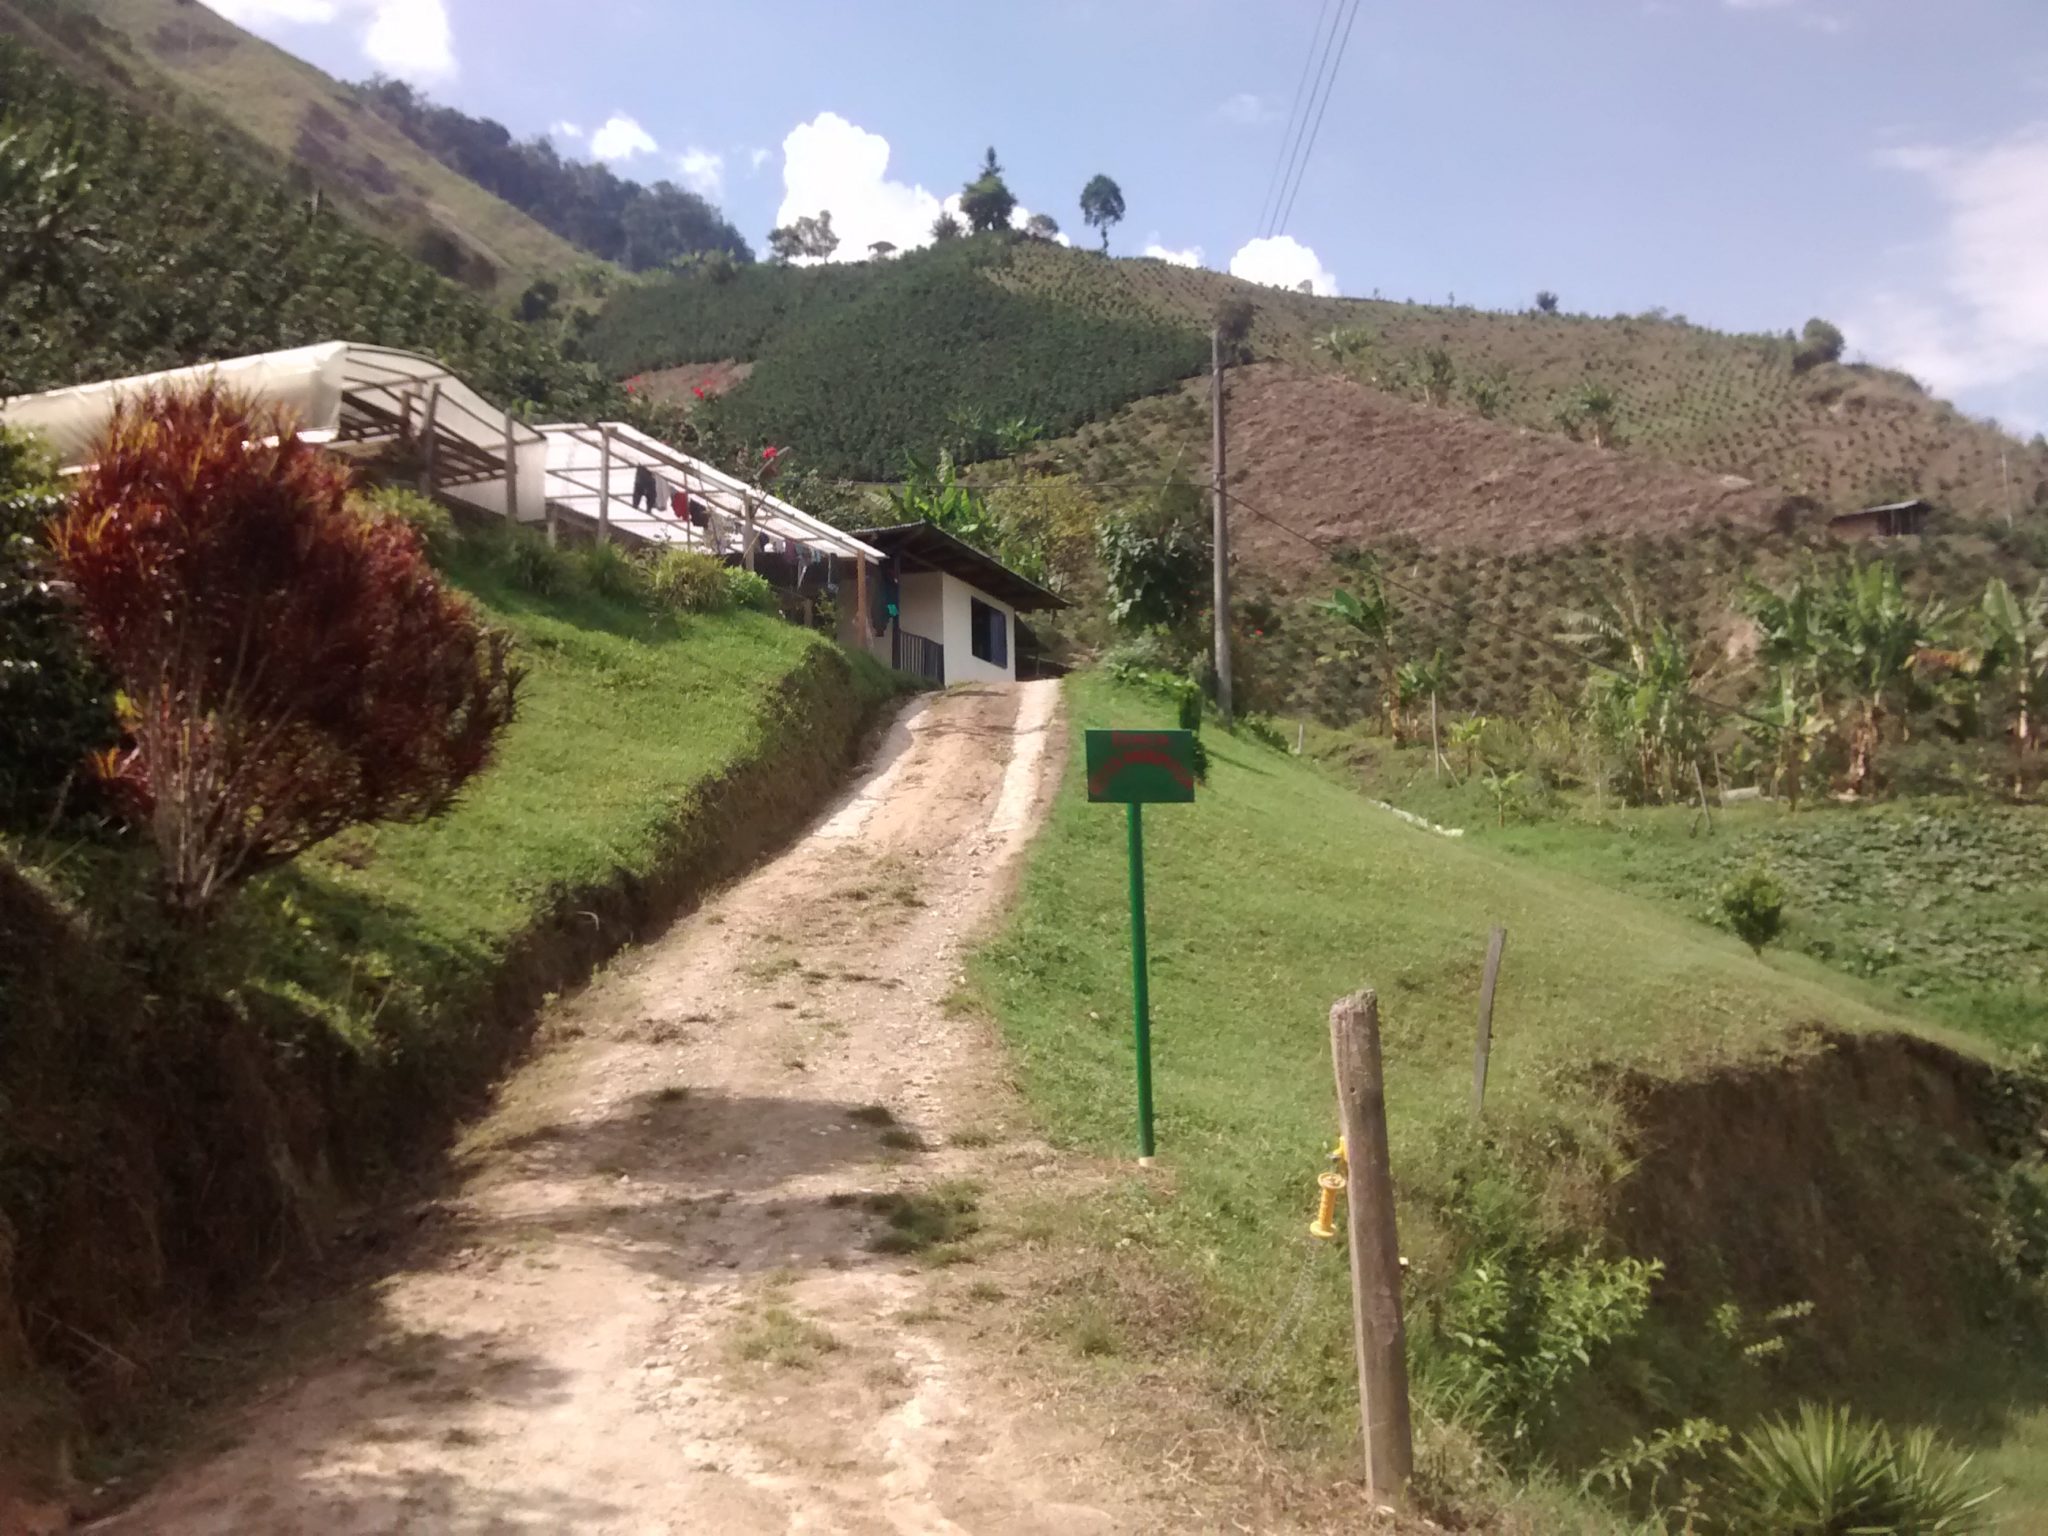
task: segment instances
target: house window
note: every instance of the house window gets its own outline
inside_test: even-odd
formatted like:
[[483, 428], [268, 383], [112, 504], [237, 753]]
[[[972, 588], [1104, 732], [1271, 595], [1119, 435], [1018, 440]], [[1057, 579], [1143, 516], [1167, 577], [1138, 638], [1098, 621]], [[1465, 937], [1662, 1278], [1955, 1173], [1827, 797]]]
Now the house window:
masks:
[[1007, 667], [1009, 660], [1009, 644], [1007, 616], [1004, 612], [977, 599], [970, 599], [970, 619], [971, 651], [975, 658], [995, 666]]

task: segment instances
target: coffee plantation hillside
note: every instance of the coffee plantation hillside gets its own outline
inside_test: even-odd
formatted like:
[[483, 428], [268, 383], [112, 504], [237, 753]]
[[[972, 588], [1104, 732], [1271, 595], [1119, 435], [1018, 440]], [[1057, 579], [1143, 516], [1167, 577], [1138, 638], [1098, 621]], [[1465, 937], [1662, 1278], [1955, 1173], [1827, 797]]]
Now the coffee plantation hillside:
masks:
[[0, 35], [0, 246], [9, 252], [8, 280], [0, 290], [0, 394], [17, 393], [334, 339], [347, 339], [433, 353], [493, 400], [571, 415], [618, 403], [618, 391], [479, 298], [227, 153], [215, 137], [122, 107], [84, 80], [50, 68], [44, 56]]
[[[984, 237], [874, 263], [666, 277], [616, 294], [589, 342], [593, 361], [618, 376], [730, 358], [759, 364], [755, 377], [732, 394], [729, 408], [748, 428], [821, 447], [821, 462], [846, 474], [895, 474], [907, 449], [927, 453], [949, 438], [978, 458], [1006, 452], [1002, 428], [1056, 435], [1125, 403], [1203, 365], [1209, 321], [1224, 301], [1249, 298], [1256, 308], [1247, 346], [1253, 356], [1349, 376], [1388, 394], [1548, 434], [1562, 434], [1807, 496], [1830, 511], [1919, 494], [1968, 519], [1997, 518], [2048, 503], [2048, 444], [2027, 444], [1961, 414], [1898, 372], [1832, 361], [1788, 332], [1729, 336], [1662, 314], [1614, 318], [1302, 295], [1151, 259], [1112, 259], [1043, 242]], [[1043, 352], [1022, 345], [1018, 324], [1029, 315], [1082, 354], [1049, 372]], [[1103, 362], [1134, 336], [1148, 337], [1147, 356], [1104, 373]]]
[[352, 221], [476, 288], [516, 293], [534, 278], [590, 259], [572, 243], [444, 164], [363, 101], [355, 90], [239, 27], [205, 5], [173, 0], [0, 0], [0, 33], [34, 48], [47, 60], [91, 83], [96, 90], [160, 119], [207, 123], [241, 151], [322, 194]]

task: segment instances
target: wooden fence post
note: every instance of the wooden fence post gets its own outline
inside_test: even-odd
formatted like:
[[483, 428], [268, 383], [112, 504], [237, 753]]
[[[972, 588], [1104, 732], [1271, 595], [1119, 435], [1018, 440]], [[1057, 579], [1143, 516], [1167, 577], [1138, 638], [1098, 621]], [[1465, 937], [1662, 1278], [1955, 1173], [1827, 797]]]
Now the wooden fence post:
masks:
[[1475, 1059], [1473, 1110], [1475, 1118], [1482, 1113], [1489, 1066], [1491, 1027], [1496, 988], [1507, 932], [1504, 926], [1495, 925], [1492, 930], [1484, 970], [1479, 1005]]
[[1402, 1283], [1389, 1159], [1376, 992], [1368, 988], [1333, 1005], [1329, 1016], [1339, 1107], [1348, 1161], [1348, 1211], [1355, 1342], [1368, 1492], [1378, 1502], [1404, 1507], [1413, 1454], [1402, 1303]]

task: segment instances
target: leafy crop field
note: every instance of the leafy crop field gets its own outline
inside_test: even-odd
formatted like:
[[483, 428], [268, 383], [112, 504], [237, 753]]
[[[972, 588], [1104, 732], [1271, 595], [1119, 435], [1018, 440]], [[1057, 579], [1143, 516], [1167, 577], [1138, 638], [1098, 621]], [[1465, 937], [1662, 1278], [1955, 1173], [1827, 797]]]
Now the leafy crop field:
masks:
[[611, 386], [484, 302], [330, 213], [311, 214], [302, 198], [284, 186], [251, 173], [207, 137], [118, 106], [9, 39], [0, 36], [0, 95], [7, 124], [25, 131], [8, 152], [23, 157], [25, 184], [52, 198], [50, 184], [34, 180], [58, 152], [81, 163], [82, 195], [23, 213], [51, 218], [39, 271], [0, 294], [0, 394], [28, 391], [344, 337], [438, 354], [489, 398], [570, 414], [597, 408], [614, 396]]
[[930, 456], [943, 445], [960, 444], [963, 457], [986, 456], [1003, 432], [1066, 432], [1137, 397], [1163, 391], [1201, 367], [1208, 350], [1200, 334], [1138, 313], [1090, 309], [1014, 292], [987, 279], [1013, 255], [1008, 247], [962, 241], [954, 247], [860, 267], [748, 270], [723, 281], [695, 275], [633, 287], [609, 307], [589, 340], [592, 353], [612, 372], [633, 372], [668, 363], [738, 357], [758, 360], [747, 382], [703, 408], [714, 430], [743, 442], [772, 441], [793, 445], [805, 463], [845, 477], [880, 480], [901, 475], [907, 452]]
[[[1106, 1188], [1047, 1219], [1103, 1254], [1048, 1304], [1090, 1317], [1089, 1350], [1142, 1374], [1185, 1370], [1265, 1422], [1276, 1447], [1348, 1458], [1353, 1380], [1342, 1250], [1317, 1251], [1303, 1233], [1332, 1120], [1326, 1012], [1332, 999], [1370, 981], [1381, 997], [1413, 1367], [1423, 1410], [1423, 1460], [1440, 1506], [1485, 1521], [1511, 1506], [1516, 1528], [1597, 1530], [1613, 1516], [1554, 1475], [1689, 1413], [1739, 1420], [1793, 1394], [1842, 1394], [1908, 1422], [1937, 1422], [2022, 1486], [2007, 1511], [2048, 1510], [2048, 1486], [2025, 1471], [2048, 1435], [2048, 1412], [1996, 1362], [2005, 1349], [2039, 1351], [2039, 1338], [1967, 1321], [1946, 1332], [1951, 1361], [1926, 1338], [1897, 1339], [1877, 1356], [1840, 1344], [1880, 1327], [1843, 1259], [1764, 1251], [1763, 1189], [1735, 1199], [1759, 1224], [1718, 1236], [1704, 1188], [1655, 1250], [1676, 1273], [1705, 1274], [1704, 1252], [1723, 1241], [1742, 1254], [1682, 1307], [1661, 1299], [1675, 1280], [1651, 1277], [1651, 1311], [1606, 1342], [1578, 1338], [1587, 1355], [1525, 1401], [1515, 1428], [1471, 1412], [1458, 1384], [1484, 1380], [1490, 1402], [1517, 1401], [1530, 1384], [1509, 1362], [1547, 1333], [1542, 1296], [1592, 1293], [1622, 1276], [1604, 1222], [1651, 1197], [1631, 1162], [1634, 1108], [1659, 1097], [1673, 1116], [1698, 1092], [1703, 1134], [1744, 1137], [1715, 1105], [1726, 1083], [1768, 1105], [1813, 1069], [1811, 1030], [1910, 1031], [1907, 1015], [1800, 955], [1754, 955], [1669, 906], [1551, 866], [1518, 843], [1452, 842], [1402, 824], [1311, 763], [1212, 731], [1210, 773], [1193, 806], [1157, 808], [1146, 825], [1161, 1173], [1110, 1172]], [[1072, 768], [1008, 926], [981, 954], [971, 974], [1017, 1051], [1025, 1093], [1055, 1140], [1122, 1161], [1133, 1142], [1121, 814], [1089, 803]], [[1895, 1181], [1939, 1151], [1897, 1106], [1882, 1110], [1841, 1088], [1802, 1102], [1798, 1120], [1854, 1149], [1850, 1173], [1805, 1167], [1838, 1216], [1897, 1199]], [[1472, 1011], [1489, 923], [1512, 932], [1485, 1121], [1470, 1117]], [[1082, 726], [1167, 724], [1170, 705], [1086, 676], [1068, 684], [1077, 759]], [[1814, 1327], [1745, 1357], [1763, 1325], [1744, 1267], [1817, 1304]], [[1490, 1345], [1474, 1275], [1501, 1276], [1532, 1310]], [[1958, 1239], [1942, 1284], [1989, 1299], [1980, 1238]], [[1516, 1491], [1487, 1490], [1488, 1444], [1519, 1472]], [[1888, 1142], [1865, 1144], [1866, 1116], [1889, 1122]], [[1298, 1279], [1308, 1299], [1299, 1320], [1285, 1312]]]
[[199, 5], [147, 0], [0, 0], [0, 26], [45, 46], [70, 67], [103, 83], [115, 97], [154, 117], [177, 119], [212, 113], [273, 155], [273, 174], [298, 162], [314, 173], [347, 213], [369, 229], [416, 253], [430, 234], [447, 244], [485, 285], [516, 289], [532, 279], [591, 259], [536, 221], [444, 166], [363, 105], [350, 88]]

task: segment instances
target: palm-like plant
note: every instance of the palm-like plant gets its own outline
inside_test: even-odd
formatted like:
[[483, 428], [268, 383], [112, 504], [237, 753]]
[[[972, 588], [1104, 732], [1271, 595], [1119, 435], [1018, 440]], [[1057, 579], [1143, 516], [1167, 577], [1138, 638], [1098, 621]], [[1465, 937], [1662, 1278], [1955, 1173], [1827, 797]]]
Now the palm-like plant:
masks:
[[1604, 448], [1610, 446], [1614, 440], [1620, 402], [1615, 392], [1607, 386], [1596, 382], [1584, 385], [1573, 398], [1570, 409], [1590, 436], [1594, 446]]
[[1638, 789], [1645, 799], [1678, 793], [1682, 771], [1698, 763], [1706, 744], [1705, 711], [1693, 689], [1708, 668], [1705, 650], [1695, 648], [1672, 624], [1653, 617], [1634, 589], [1625, 588], [1620, 599], [1595, 612], [1570, 615], [1562, 637], [1586, 650], [1595, 667], [1586, 684], [1588, 709], [1595, 726], [1631, 756]]
[[1369, 561], [1361, 569], [1358, 593], [1339, 587], [1320, 609], [1360, 636], [1372, 647], [1379, 676], [1381, 704], [1392, 740], [1399, 746], [1405, 739], [1395, 648], [1397, 612], [1384, 586], [1376, 563]]
[[1883, 1425], [1856, 1419], [1848, 1410], [1805, 1404], [1795, 1420], [1773, 1419], [1752, 1430], [1728, 1456], [1736, 1529], [1783, 1533], [1787, 1536], [1851, 1536], [1871, 1532], [1912, 1532], [1961, 1536], [1992, 1530], [1996, 1517], [1988, 1506], [1998, 1490], [1971, 1474], [1971, 1458], [1955, 1456], [1923, 1429], [1895, 1438]]
[[2021, 599], [2001, 578], [1989, 581], [1982, 603], [1986, 647], [1980, 674], [1987, 681], [2002, 680], [2009, 698], [2015, 754], [2015, 794], [2023, 791], [2027, 759], [2037, 748], [2037, 718], [2042, 698], [2048, 695], [2048, 579], [2044, 579], [2031, 595]]
[[1875, 562], [1843, 571], [1821, 594], [1816, 619], [1821, 638], [1819, 654], [1822, 679], [1845, 695], [1852, 711], [1848, 789], [1858, 794], [1873, 784], [1875, 755], [1883, 739], [1887, 721], [1906, 706], [1915, 692], [1914, 663], [1920, 652], [1941, 642], [1953, 615], [1939, 599], [1920, 603], [1904, 592], [1896, 567], [1887, 562]]

